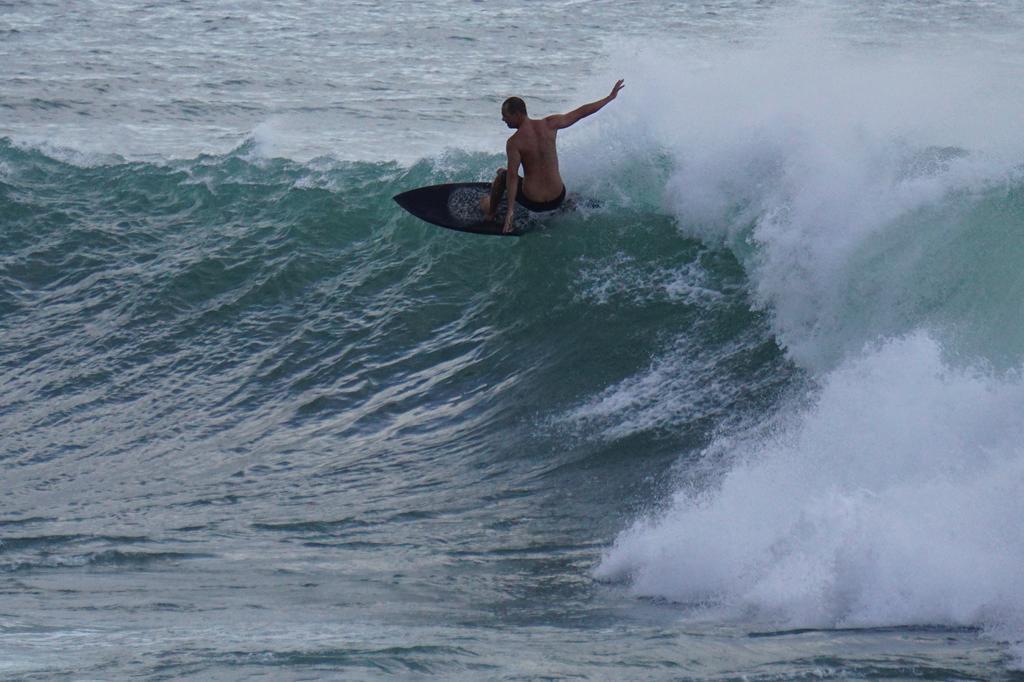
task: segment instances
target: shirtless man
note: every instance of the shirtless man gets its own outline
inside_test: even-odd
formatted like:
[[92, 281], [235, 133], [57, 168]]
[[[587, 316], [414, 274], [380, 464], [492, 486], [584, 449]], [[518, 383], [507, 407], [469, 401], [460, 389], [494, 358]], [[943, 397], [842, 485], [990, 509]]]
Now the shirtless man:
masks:
[[[508, 167], [498, 169], [489, 196], [481, 198], [481, 206], [488, 221], [493, 221], [503, 193], [507, 190], [509, 208], [516, 202], [533, 212], [551, 211], [559, 207], [565, 199], [566, 190], [560, 175], [556, 147], [557, 132], [598, 111], [615, 98], [625, 83], [620, 78], [615, 84], [610, 94], [602, 99], [582, 106], [568, 113], [552, 115], [541, 119], [529, 119], [524, 101], [517, 97], [510, 97], [502, 104], [502, 119], [508, 127], [517, 130], [506, 143]], [[504, 233], [512, 232], [514, 211], [509, 210], [506, 215], [503, 228]], [[520, 163], [525, 171], [521, 179], [518, 174]]]

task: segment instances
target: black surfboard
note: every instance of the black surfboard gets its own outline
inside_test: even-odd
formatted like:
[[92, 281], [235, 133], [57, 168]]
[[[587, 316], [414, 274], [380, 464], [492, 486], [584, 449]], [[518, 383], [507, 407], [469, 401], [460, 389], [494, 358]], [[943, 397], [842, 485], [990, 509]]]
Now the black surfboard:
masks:
[[504, 236], [518, 236], [536, 227], [527, 209], [518, 205], [514, 206], [513, 232], [506, 234], [502, 232], [507, 203], [503, 199], [498, 208], [496, 221], [487, 221], [479, 205], [480, 199], [490, 191], [490, 183], [451, 183], [413, 189], [396, 195], [394, 199], [401, 207], [422, 220], [449, 229], [480, 234]]

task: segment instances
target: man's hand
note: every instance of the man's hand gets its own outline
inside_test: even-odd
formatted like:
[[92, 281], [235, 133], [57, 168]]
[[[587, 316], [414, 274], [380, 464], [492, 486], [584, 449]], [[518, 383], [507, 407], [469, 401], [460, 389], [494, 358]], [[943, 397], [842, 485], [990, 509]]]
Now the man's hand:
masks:
[[618, 93], [624, 86], [624, 79], [619, 79], [615, 84], [611, 92], [607, 98], [609, 101], [615, 99]]
[[624, 87], [624, 79], [619, 79], [615, 84], [610, 94], [601, 99], [582, 106], [568, 113], [549, 116], [544, 119], [548, 126], [555, 129], [563, 129], [569, 127], [578, 121], [597, 112], [617, 97], [618, 92]]
[[508, 234], [513, 232], [513, 225], [514, 209], [511, 207], [507, 213], [502, 232], [504, 234]]

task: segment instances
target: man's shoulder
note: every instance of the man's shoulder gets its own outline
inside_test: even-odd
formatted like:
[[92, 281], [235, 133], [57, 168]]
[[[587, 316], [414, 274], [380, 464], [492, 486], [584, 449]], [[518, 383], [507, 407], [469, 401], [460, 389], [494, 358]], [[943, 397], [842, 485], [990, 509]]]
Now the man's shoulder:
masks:
[[546, 129], [557, 131], [559, 129], [565, 126], [565, 114], [553, 114], [540, 119], [540, 120]]
[[507, 140], [507, 146], [513, 146], [518, 148], [524, 139], [525, 137], [522, 127], [509, 136]]
[[543, 119], [531, 119], [528, 123], [521, 127], [507, 139], [510, 144], [528, 144], [533, 140], [542, 136], [552, 127], [547, 117]]

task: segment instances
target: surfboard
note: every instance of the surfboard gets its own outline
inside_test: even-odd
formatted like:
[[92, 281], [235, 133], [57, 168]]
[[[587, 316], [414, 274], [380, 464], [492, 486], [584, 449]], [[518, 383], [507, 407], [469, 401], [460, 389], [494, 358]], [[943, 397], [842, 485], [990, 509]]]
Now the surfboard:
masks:
[[498, 208], [496, 221], [487, 221], [479, 205], [481, 198], [490, 192], [490, 183], [449, 183], [418, 188], [401, 193], [392, 197], [399, 205], [413, 215], [427, 222], [452, 230], [481, 234], [503, 236], [518, 236], [535, 228], [536, 224], [524, 207], [516, 205], [513, 220], [513, 232], [506, 234], [502, 232], [507, 203], [503, 198]]

